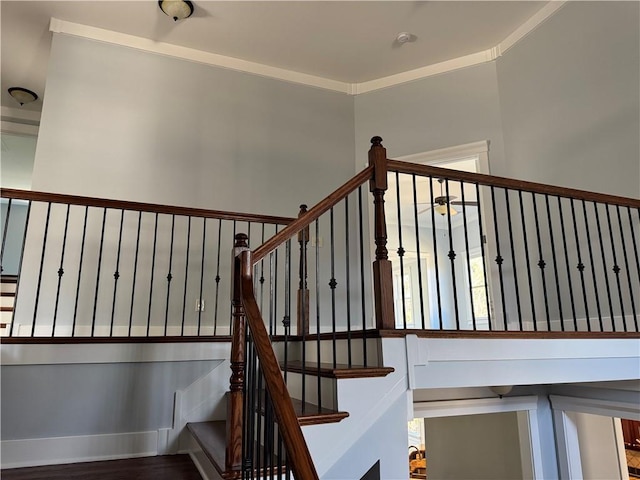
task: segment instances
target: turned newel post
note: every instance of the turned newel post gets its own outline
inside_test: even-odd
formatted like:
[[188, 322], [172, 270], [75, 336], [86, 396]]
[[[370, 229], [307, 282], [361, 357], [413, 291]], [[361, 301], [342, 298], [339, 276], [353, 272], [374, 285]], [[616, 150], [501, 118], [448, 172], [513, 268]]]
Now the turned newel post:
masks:
[[395, 329], [395, 322], [393, 298], [392, 264], [388, 259], [386, 223], [384, 205], [384, 195], [388, 187], [387, 178], [387, 163], [386, 150], [382, 145], [382, 137], [375, 136], [371, 140], [372, 145], [369, 151], [369, 165], [374, 167], [374, 172], [369, 186], [374, 198], [374, 236], [376, 248], [373, 266], [374, 293], [376, 320], [376, 329]]
[[248, 238], [246, 234], [241, 233], [235, 235], [235, 242], [232, 253], [232, 263], [233, 267], [231, 296], [232, 316], [232, 337], [230, 367], [232, 371], [230, 379], [230, 390], [228, 398], [225, 466], [227, 471], [241, 468], [242, 458], [243, 405], [243, 394], [245, 367], [245, 347], [246, 319], [241, 295], [240, 252], [248, 250]]
[[[297, 335], [306, 335], [309, 331], [309, 293], [307, 279], [308, 275], [307, 254], [307, 250], [309, 239], [309, 227], [307, 226], [298, 233], [298, 240], [300, 247], [299, 272], [299, 285], [297, 297]], [[299, 218], [305, 215], [307, 211], [307, 205], [300, 205]]]

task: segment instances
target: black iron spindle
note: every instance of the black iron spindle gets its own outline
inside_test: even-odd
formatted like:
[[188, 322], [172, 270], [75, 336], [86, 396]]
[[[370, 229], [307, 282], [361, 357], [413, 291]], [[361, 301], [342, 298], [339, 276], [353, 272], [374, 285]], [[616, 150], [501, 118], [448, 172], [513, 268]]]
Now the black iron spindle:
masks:
[[[586, 284], [584, 276], [584, 272], [585, 266], [582, 260], [581, 245], [578, 231], [576, 214], [575, 210], [574, 199], [570, 199], [571, 213], [574, 233], [574, 237], [576, 245], [577, 260], [578, 260], [576, 267], [579, 272], [583, 296], [584, 307], [585, 311], [585, 316], [588, 331], [591, 331], [590, 322], [587, 293]], [[577, 323], [576, 325], [576, 331], [579, 330]]]
[[153, 294], [153, 286], [155, 270], [156, 253], [157, 241], [158, 219], [158, 213], [155, 214], [154, 228], [154, 232], [152, 252], [152, 259], [150, 279], [149, 288], [149, 295], [148, 312], [147, 321], [146, 336], [149, 337], [150, 335], [151, 317]]
[[[623, 296], [620, 275], [621, 269], [618, 263], [618, 260], [614, 238], [609, 206], [605, 204], [604, 207], [606, 212], [607, 224], [608, 225], [613, 263], [612, 271], [614, 272], [617, 285], [620, 305], [620, 312], [624, 329], [626, 332], [626, 320]], [[612, 317], [613, 332], [617, 331], [615, 321]]]
[[448, 257], [450, 261], [451, 275], [454, 309], [456, 326], [456, 330], [460, 330], [460, 317], [459, 310], [457, 286], [455, 266], [455, 260], [457, 255], [454, 249], [450, 205], [448, 199], [450, 198], [449, 191], [449, 183], [448, 179], [444, 179], [445, 187], [445, 192], [447, 200], [446, 203], [447, 210], [446, 214], [449, 240], [449, 248]]
[[[599, 243], [602, 263], [602, 276], [604, 276], [607, 295], [607, 299], [609, 308], [612, 325], [615, 332], [615, 321], [613, 308], [613, 304], [611, 296], [611, 291], [607, 269], [607, 265], [605, 253], [605, 248], [602, 235], [602, 230], [600, 222], [598, 204], [593, 202]], [[601, 331], [605, 331], [603, 325], [601, 325]]]
[[[222, 246], [221, 241], [222, 219], [219, 219], [218, 229], [217, 248], [216, 270], [215, 283], [216, 283], [215, 290], [214, 318], [214, 337], [217, 332], [218, 307], [219, 297], [219, 289], [221, 277], [220, 276], [220, 258]], [[235, 232], [233, 237], [235, 239]], [[231, 327], [230, 332], [231, 334]]]
[[61, 254], [60, 263], [58, 271], [58, 280], [57, 284], [56, 295], [52, 325], [51, 337], [55, 337], [55, 332], [58, 310], [62, 277], [63, 277], [64, 273], [64, 260], [66, 248], [67, 235], [68, 229], [68, 223], [70, 210], [70, 206], [71, 205], [67, 204], [65, 219], [65, 224], [63, 236], [63, 241], [61, 249]]
[[[78, 270], [78, 278], [77, 282], [75, 299], [74, 312], [72, 326], [72, 337], [75, 336], [75, 330], [77, 319], [77, 315], [79, 299], [79, 293], [81, 284], [82, 270], [84, 251], [86, 236], [86, 232], [88, 212], [88, 206], [86, 206], [85, 209], [82, 238]], [[25, 234], [26, 236], [26, 229]]]
[[417, 203], [417, 196], [416, 175], [412, 173], [413, 203], [416, 249], [418, 278], [419, 294], [421, 317], [421, 328], [424, 329], [426, 328], [424, 301], [423, 289], [421, 257], [419, 225]]
[[557, 199], [559, 216], [561, 228], [563, 249], [564, 251], [565, 266], [568, 283], [570, 302], [574, 325], [574, 331], [577, 331], [577, 317], [576, 313], [572, 277], [569, 262], [569, 258], [566, 235], [566, 230], [562, 205], [562, 201], [561, 197], [556, 197]]
[[104, 236], [106, 221], [106, 213], [107, 209], [103, 208], [103, 213], [100, 244], [97, 267], [96, 286], [95, 290], [93, 310], [91, 330], [91, 337], [93, 337], [95, 332], [95, 328], [97, 312], [97, 303], [99, 291], [100, 276], [103, 251], [104, 243]]
[[329, 284], [331, 290], [332, 322], [332, 337], [333, 367], [335, 368], [337, 363], [336, 332], [336, 304], [335, 291], [337, 284], [335, 277], [335, 249], [334, 226], [334, 210], [332, 206], [330, 210], [330, 260], [331, 278]]
[[271, 337], [275, 335], [274, 326], [275, 322], [274, 311], [274, 286], [275, 282], [274, 277], [274, 258], [275, 252], [271, 251], [269, 255], [269, 320], [269, 336]]
[[41, 256], [37, 286], [35, 300], [34, 311], [31, 332], [31, 337], [33, 337], [35, 333], [37, 314], [39, 303], [39, 298], [41, 287], [46, 248], [50, 216], [51, 206], [51, 202], [49, 202], [47, 207], [47, 211], [45, 223], [45, 227], [43, 239]]
[[490, 186], [493, 215], [494, 230], [496, 245], [496, 257], [495, 261], [498, 266], [499, 279], [501, 298], [501, 302], [503, 319], [504, 329], [507, 330], [507, 316], [505, 295], [504, 286], [503, 268], [502, 267], [504, 260], [501, 254], [500, 245], [500, 238], [498, 225], [499, 221], [498, 220], [494, 186]]
[[403, 328], [407, 330], [407, 319], [405, 299], [404, 264], [404, 255], [405, 251], [403, 247], [402, 232], [401, 206], [400, 195], [400, 191], [399, 172], [395, 171], [396, 185], [396, 198], [397, 214], [398, 236], [398, 245], [397, 253], [399, 258], [400, 270], [400, 291], [398, 294], [402, 308]]
[[[603, 321], [600, 303], [600, 296], [598, 295], [597, 278], [593, 255], [593, 249], [591, 239], [589, 224], [589, 220], [586, 207], [586, 202], [582, 200], [583, 213], [587, 238], [588, 250], [591, 270], [594, 290], [593, 291], [593, 296], [595, 299], [599, 323], [600, 331], [603, 331]], [[590, 319], [588, 319], [589, 331], [591, 331], [591, 324]]]
[[184, 334], [186, 311], [187, 293], [188, 280], [189, 258], [190, 241], [191, 231], [191, 216], [188, 217], [187, 230], [186, 246], [185, 257], [185, 274], [184, 279], [183, 302], [182, 314], [181, 331], [181, 336], [185, 335]]
[[[320, 369], [321, 359], [321, 335], [320, 312], [320, 275], [319, 252], [319, 220], [316, 218], [315, 223], [315, 281], [316, 289], [315, 293], [316, 297], [316, 325], [317, 329], [316, 342], [316, 356], [317, 368]], [[320, 375], [317, 375], [318, 406], [321, 408], [321, 379]], [[303, 372], [302, 378], [304, 383], [304, 377], [305, 363], [303, 358], [302, 368]], [[304, 403], [304, 386], [303, 388], [303, 405]]]
[[556, 292], [558, 304], [560, 325], [561, 331], [565, 331], [563, 310], [562, 303], [562, 297], [560, 289], [560, 281], [558, 269], [558, 265], [556, 253], [552, 219], [549, 200], [549, 195], [544, 195], [549, 232], [550, 246], [551, 250], [553, 267], [555, 284], [556, 284]]
[[[259, 279], [260, 287], [260, 310], [263, 311], [264, 297], [264, 285], [265, 281], [264, 272], [264, 258], [260, 262], [260, 275]], [[261, 244], [263, 244], [265, 240], [265, 225], [263, 222], [261, 230]]]
[[[23, 262], [25, 249], [25, 245], [28, 228], [30, 217], [32, 202], [30, 199], [28, 203], [27, 211], [24, 225], [22, 242], [21, 245], [20, 257], [18, 267], [17, 278], [15, 290], [14, 295], [14, 299], [18, 300], [18, 295], [20, 284], [21, 273]], [[14, 309], [12, 313], [10, 326], [9, 331], [9, 337], [13, 336], [13, 330], [15, 322], [15, 317], [16, 309], [17, 305], [14, 305]]]
[[476, 196], [478, 203], [478, 214], [479, 232], [483, 270], [483, 277], [485, 288], [485, 297], [487, 312], [487, 321], [489, 330], [492, 330], [491, 305], [489, 295], [489, 286], [487, 274], [487, 264], [485, 254], [485, 249], [486, 237], [483, 230], [482, 208], [479, 184], [475, 183], [476, 191]]
[[358, 207], [359, 229], [359, 246], [360, 268], [360, 293], [362, 317], [362, 327], [363, 349], [363, 358], [364, 366], [367, 366], [367, 359], [366, 322], [365, 284], [365, 276], [364, 247], [365, 249], [363, 226], [363, 203], [362, 199], [363, 191], [361, 185], [358, 189]]
[[548, 332], [552, 330], [549, 307], [546, 279], [545, 271], [546, 263], [543, 257], [543, 251], [539, 221], [538, 211], [536, 198], [536, 194], [532, 192], [532, 198], [537, 241], [539, 258], [538, 265], [541, 274], [544, 302], [547, 327]]
[[109, 336], [112, 337], [113, 335], [115, 316], [115, 308], [116, 302], [118, 281], [120, 277], [119, 269], [121, 252], [123, 230], [124, 210], [121, 210], [117, 252], [116, 266], [114, 274], [114, 288], [112, 302], [112, 308], [110, 324], [110, 331]]
[[170, 241], [169, 264], [168, 272], [167, 277], [167, 289], [165, 309], [164, 336], [167, 336], [168, 324], [168, 318], [170, 295], [170, 290], [172, 278], [172, 266], [174, 243], [175, 221], [175, 215], [172, 215], [171, 234]]
[[133, 323], [133, 317], [134, 303], [136, 288], [137, 270], [139, 254], [140, 235], [141, 227], [141, 223], [142, 213], [140, 210], [138, 217], [136, 243], [134, 263], [134, 267], [132, 283], [132, 290], [130, 309], [130, 314], [128, 330], [128, 336], [131, 336], [132, 329]]
[[[288, 359], [288, 346], [291, 322], [290, 311], [291, 300], [290, 299], [291, 273], [290, 263], [291, 257], [291, 241], [289, 238], [285, 245], [285, 264], [284, 268], [285, 270], [284, 274], [285, 278], [284, 293], [285, 297], [284, 312], [284, 316], [282, 322], [284, 329], [284, 364], [287, 365]], [[304, 359], [305, 343], [303, 336], [302, 347], [302, 356]], [[284, 374], [285, 384], [287, 381], [287, 367], [284, 370]]]
[[11, 211], [12, 201], [9, 197], [7, 204], [7, 211], [4, 220], [1, 249], [0, 250], [0, 274], [4, 271], [3, 263], [6, 241], [8, 232], [8, 228]]
[[[514, 239], [513, 232], [509, 190], [505, 189], [505, 197], [506, 213], [511, 256], [512, 261], [515, 296], [516, 306], [517, 310], [519, 331], [523, 331], [523, 318], [521, 304], [517, 268], [517, 263], [515, 251]], [[508, 325], [505, 325], [506, 330], [508, 330]]]
[[522, 226], [526, 269], [527, 273], [527, 281], [532, 315], [532, 319], [534, 330], [537, 330], [536, 302], [534, 296], [530, 257], [529, 253], [528, 236], [526, 224], [526, 218], [524, 210], [524, 205], [522, 192], [520, 189], [518, 192], [520, 209]]
[[432, 236], [433, 246], [434, 262], [436, 283], [437, 301], [438, 307], [439, 329], [443, 331], [443, 324], [442, 305], [440, 281], [438, 259], [437, 239], [435, 217], [435, 202], [433, 188], [433, 177], [429, 175], [430, 197], [430, 202], [432, 206], [431, 211]]
[[460, 181], [461, 198], [462, 206], [463, 229], [464, 235], [466, 258], [467, 276], [469, 291], [469, 300], [471, 311], [472, 328], [475, 332], [477, 328], [473, 294], [473, 286], [471, 270], [469, 239], [468, 233], [467, 214], [465, 206], [465, 193], [464, 182]]
[[[632, 312], [632, 317], [636, 325], [636, 332], [637, 330], [637, 317], [631, 275], [631, 269], [630, 264], [628, 258], [624, 232], [620, 210], [620, 206], [616, 206], [616, 210], [619, 228], [620, 230], [620, 236], [622, 247], [626, 274], [629, 287], [629, 293], [630, 301]], [[624, 331], [627, 332], [627, 323], [625, 318], [623, 318]]]

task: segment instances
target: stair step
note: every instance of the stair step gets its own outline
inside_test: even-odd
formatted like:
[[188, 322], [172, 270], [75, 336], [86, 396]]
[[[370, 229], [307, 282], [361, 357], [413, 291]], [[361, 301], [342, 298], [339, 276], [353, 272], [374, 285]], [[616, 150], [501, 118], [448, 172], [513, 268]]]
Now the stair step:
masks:
[[290, 361], [281, 367], [288, 372], [302, 373], [324, 377], [339, 379], [352, 378], [383, 377], [395, 371], [393, 367], [384, 367], [340, 364], [322, 363], [318, 364], [313, 362], [307, 362], [303, 363], [299, 361]]
[[0, 282], [4, 284], [6, 283], [10, 283], [13, 284], [17, 283], [17, 275], [1, 275], [0, 278]]
[[[224, 479], [241, 478], [241, 472], [226, 472], [225, 467], [226, 439], [226, 421], [209, 421], [207, 422], [201, 422], [187, 423], [187, 428], [200, 446], [205, 455]], [[233, 476], [232, 473], [237, 475]]]
[[14, 311], [14, 307], [12, 306], [0, 306], [0, 312], [12, 312]]
[[[321, 408], [317, 405], [305, 402], [303, 403], [300, 399], [291, 398], [294, 410], [300, 425], [304, 426], [329, 423], [337, 423], [349, 416], [348, 412], [339, 411], [323, 407]], [[264, 413], [264, 408], [262, 405], [260, 409], [262, 414]], [[260, 397], [264, 399], [264, 392]]]
[[5, 291], [1, 291], [3, 292], [0, 292], [0, 296], [5, 297], [15, 297], [15, 295], [16, 295], [14, 291], [9, 292]]

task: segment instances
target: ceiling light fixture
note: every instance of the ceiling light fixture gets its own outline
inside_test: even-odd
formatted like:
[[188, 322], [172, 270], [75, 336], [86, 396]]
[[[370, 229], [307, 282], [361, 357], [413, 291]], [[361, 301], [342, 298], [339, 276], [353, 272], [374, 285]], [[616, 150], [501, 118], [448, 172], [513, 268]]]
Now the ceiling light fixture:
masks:
[[182, 0], [158, 0], [159, 7], [167, 16], [171, 17], [175, 21], [184, 19], [189, 17], [193, 14], [194, 8], [192, 1]]
[[25, 88], [19, 87], [12, 87], [8, 89], [8, 92], [21, 106], [25, 104], [33, 102], [38, 99], [38, 95], [34, 92]]

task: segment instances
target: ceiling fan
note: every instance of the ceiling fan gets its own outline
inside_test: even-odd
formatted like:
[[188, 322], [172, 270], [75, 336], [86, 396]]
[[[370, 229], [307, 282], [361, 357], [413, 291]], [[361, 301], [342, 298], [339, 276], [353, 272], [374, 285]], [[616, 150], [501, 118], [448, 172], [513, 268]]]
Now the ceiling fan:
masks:
[[477, 207], [479, 205], [477, 201], [456, 201], [457, 196], [449, 195], [444, 195], [443, 190], [443, 184], [446, 179], [440, 178], [437, 180], [440, 185], [440, 196], [434, 198], [433, 204], [426, 208], [418, 212], [418, 214], [424, 213], [432, 208], [439, 214], [442, 216], [446, 215], [448, 212], [450, 216], [457, 215], [459, 212], [451, 206], [453, 205], [465, 207], [468, 206], [473, 206]]

